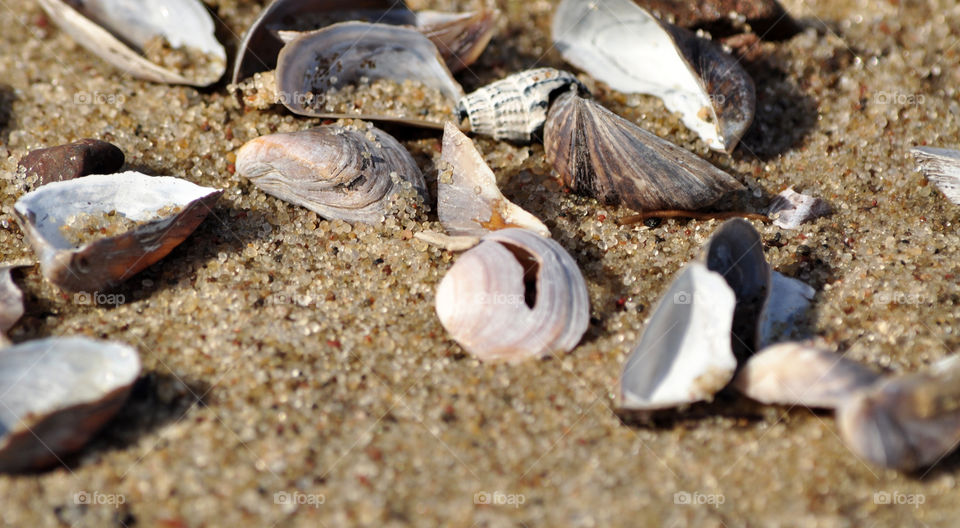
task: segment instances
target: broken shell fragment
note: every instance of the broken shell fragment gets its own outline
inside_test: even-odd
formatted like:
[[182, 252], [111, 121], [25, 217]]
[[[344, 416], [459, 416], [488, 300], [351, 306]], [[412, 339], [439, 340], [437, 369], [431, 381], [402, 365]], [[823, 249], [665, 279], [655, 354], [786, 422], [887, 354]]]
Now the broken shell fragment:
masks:
[[444, 132], [438, 180], [438, 214], [440, 222], [448, 233], [455, 236], [478, 236], [494, 230], [510, 227], [526, 228], [544, 237], [550, 237], [549, 230], [539, 219], [508, 200], [500, 192], [493, 171], [489, 168], [471, 140], [451, 123], [447, 123]]
[[52, 182], [73, 179], [91, 174], [109, 174], [119, 171], [125, 160], [122, 150], [110, 143], [94, 139], [83, 139], [72, 143], [33, 150], [23, 157], [18, 164], [28, 177], [38, 176], [40, 185]]
[[463, 91], [443, 62], [435, 46], [418, 31], [405, 27], [357, 22], [345, 22], [302, 34], [284, 46], [279, 55], [276, 76], [277, 87], [282, 103], [295, 114], [316, 117], [353, 117], [374, 120], [395, 121], [418, 126], [441, 128], [444, 122], [453, 119], [453, 110]]
[[17, 218], [39, 258], [43, 276], [64, 290], [93, 292], [112, 288], [161, 259], [193, 232], [210, 211], [222, 191], [197, 185], [179, 178], [160, 176], [148, 176], [134, 171], [109, 175], [93, 175], [78, 179], [47, 184], [21, 197], [15, 204]]
[[911, 150], [918, 163], [925, 177], [932, 182], [947, 198], [950, 202], [960, 205], [960, 151], [948, 149], [929, 147], [916, 147]]
[[24, 313], [23, 293], [13, 280], [11, 273], [12, 268], [22, 266], [19, 264], [12, 265], [8, 264], [0, 265], [0, 345], [6, 340], [6, 332], [12, 328]]
[[786, 229], [797, 229], [801, 224], [831, 213], [831, 207], [826, 201], [809, 195], [798, 193], [791, 187], [780, 193], [770, 204], [767, 211], [767, 215], [774, 219], [773, 223], [779, 227]]
[[738, 363], [733, 353], [730, 335], [736, 301], [734, 293], [723, 276], [710, 270], [702, 263], [694, 261], [682, 270], [658, 304], [645, 327], [639, 343], [631, 352], [624, 365], [619, 384], [619, 407], [626, 410], [650, 411], [681, 406], [699, 401], [708, 401], [731, 381]]
[[456, 106], [460, 121], [468, 120], [471, 132], [489, 136], [499, 140], [509, 140], [524, 143], [530, 142], [542, 130], [550, 105], [557, 96], [574, 88], [585, 95], [588, 91], [571, 73], [551, 68], [539, 68], [514, 74], [483, 87], [462, 98]]
[[851, 396], [837, 409], [837, 425], [842, 437], [853, 452], [860, 457], [880, 466], [907, 471], [911, 471], [933, 465], [955, 449], [960, 441], [960, 363], [957, 356], [952, 356], [934, 365], [927, 373], [911, 374], [885, 379]]
[[393, 202], [405, 188], [412, 195], [426, 196], [426, 186], [420, 170], [407, 150], [389, 134], [372, 126], [361, 128], [354, 126], [328, 125], [302, 131], [265, 135], [248, 142], [237, 151], [236, 168], [239, 174], [249, 179], [262, 190], [285, 201], [307, 208], [328, 219], [341, 219], [349, 222], [380, 223], [390, 211]]
[[656, 136], [611, 112], [597, 103], [570, 93], [559, 96], [551, 108], [544, 129], [544, 145], [546, 157], [564, 184], [580, 194], [591, 196], [608, 205], [622, 204], [638, 211], [679, 210], [695, 211], [715, 204], [730, 193], [743, 190], [743, 185], [726, 173], [686, 150]]
[[756, 98], [753, 81], [736, 59], [726, 53], [716, 44], [686, 30], [661, 21], [630, 0], [606, 0], [602, 2], [583, 0], [563, 0], [557, 9], [552, 26], [553, 40], [566, 61], [580, 68], [596, 79], [621, 92], [649, 94], [661, 98], [668, 110], [679, 113], [684, 124], [696, 133], [712, 149], [731, 153], [752, 122], [755, 114]]
[[800, 325], [809, 308], [816, 293], [812, 287], [803, 282], [775, 271], [771, 273], [770, 291], [760, 317], [760, 321], [756, 340], [758, 348], [764, 348], [782, 339], [801, 339], [805, 337], [801, 332]]
[[141, 366], [138, 353], [130, 347], [122, 344], [76, 337], [36, 340], [4, 349], [0, 355], [0, 472], [15, 472], [40, 469], [57, 463], [63, 456], [79, 450], [122, 406], [140, 372]]
[[879, 374], [856, 362], [830, 351], [795, 342], [786, 342], [763, 349], [747, 361], [734, 380], [734, 387], [747, 396], [764, 404], [797, 405], [813, 408], [837, 408], [857, 391], [870, 386], [880, 378]]
[[336, 23], [354, 21], [394, 25], [412, 26], [433, 42], [451, 71], [455, 72], [473, 63], [491, 40], [499, 12], [495, 10], [482, 10], [464, 13], [445, 13], [430, 11], [413, 12], [402, 2], [390, 0], [276, 0], [262, 10], [255, 22], [249, 27], [238, 50], [232, 80], [235, 84], [257, 73], [276, 68], [278, 55], [284, 44], [281, 34], [286, 31], [304, 32], [317, 30]]
[[523, 229], [509, 228], [486, 234], [479, 245], [462, 254], [437, 286], [436, 311], [443, 326], [465, 350], [482, 360], [515, 362], [570, 351], [578, 344], [589, 323], [589, 300], [585, 282], [573, 258], [557, 242]]
[[216, 82], [226, 70], [226, 53], [224, 47], [216, 40], [214, 22], [204, 5], [196, 0], [153, 0], [149, 2], [130, 0], [87, 0], [80, 2], [73, 0], [40, 0], [40, 5], [55, 22], [79, 44], [119, 69], [138, 78], [156, 82], [200, 86], [207, 86]]

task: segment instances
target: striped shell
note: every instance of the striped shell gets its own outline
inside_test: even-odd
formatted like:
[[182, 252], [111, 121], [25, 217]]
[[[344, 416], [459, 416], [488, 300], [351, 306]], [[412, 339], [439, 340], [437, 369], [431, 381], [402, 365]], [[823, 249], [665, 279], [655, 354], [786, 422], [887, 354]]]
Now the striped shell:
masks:
[[539, 68], [518, 73], [483, 87], [460, 99], [457, 108], [460, 120], [468, 119], [472, 132], [489, 136], [495, 139], [522, 142], [530, 142], [535, 134], [541, 130], [546, 120], [547, 111], [554, 97], [574, 86], [582, 93], [586, 93], [586, 88], [569, 72], [548, 68]]

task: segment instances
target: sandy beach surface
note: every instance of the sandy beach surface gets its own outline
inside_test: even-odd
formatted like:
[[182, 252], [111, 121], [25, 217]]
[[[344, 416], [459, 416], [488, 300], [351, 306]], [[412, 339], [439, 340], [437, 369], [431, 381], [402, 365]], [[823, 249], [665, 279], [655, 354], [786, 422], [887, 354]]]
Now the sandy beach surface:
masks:
[[[619, 227], [614, 220], [630, 212], [561, 191], [541, 148], [476, 139], [507, 197], [541, 218], [583, 269], [591, 301], [591, 324], [579, 347], [561, 357], [512, 365], [479, 363], [448, 337], [433, 309], [435, 287], [457, 256], [412, 238], [415, 232], [439, 227], [433, 214], [367, 226], [327, 220], [264, 193], [234, 172], [235, 150], [262, 134], [310, 128], [322, 121], [293, 116], [284, 109], [244, 110], [226, 91], [224, 82], [205, 89], [149, 83], [126, 76], [73, 42], [31, 1], [0, 0], [0, 261], [36, 260], [13, 215], [13, 202], [36, 184], [17, 175], [17, 161], [30, 150], [90, 137], [111, 141], [126, 153], [126, 169], [179, 177], [226, 190], [218, 205], [197, 231], [173, 252], [120, 287], [121, 304], [86, 303], [43, 280], [36, 266], [14, 273], [25, 294], [27, 314], [10, 333], [14, 343], [49, 336], [84, 335], [126, 342], [139, 350], [145, 367], [126, 406], [86, 448], [46, 472], [0, 476], [0, 523], [9, 526], [265, 526], [952, 526], [960, 512], [960, 454], [947, 457], [931, 470], [909, 475], [868, 465], [843, 445], [831, 414], [754, 404], [728, 390], [714, 401], [644, 424], [614, 412], [614, 392], [622, 364], [671, 279], [720, 223], [716, 221], [666, 220], [656, 227]], [[788, 186], [829, 200], [836, 213], [791, 231], [755, 221], [773, 269], [811, 284], [818, 291], [806, 324], [829, 348], [887, 373], [917, 372], [960, 346], [960, 212], [917, 172], [908, 149], [919, 144], [956, 148], [960, 142], [960, 6], [940, 1], [790, 0], [783, 3], [803, 29], [787, 40], [759, 43], [744, 54], [743, 63], [757, 84], [756, 123], [732, 155], [714, 153], [653, 97], [619, 94], [581, 74], [597, 100], [615, 112], [711, 161], [746, 184], [761, 205]], [[537, 66], [566, 67], [549, 40], [554, 1], [501, 0], [497, 35], [479, 61], [457, 77], [468, 91], [516, 71]], [[392, 127], [435, 190], [440, 134]], [[237, 40], [261, 8], [260, 1], [207, 0], [223, 24], [224, 40]], [[445, 10], [476, 8], [481, 2], [416, 0], [411, 7]]]

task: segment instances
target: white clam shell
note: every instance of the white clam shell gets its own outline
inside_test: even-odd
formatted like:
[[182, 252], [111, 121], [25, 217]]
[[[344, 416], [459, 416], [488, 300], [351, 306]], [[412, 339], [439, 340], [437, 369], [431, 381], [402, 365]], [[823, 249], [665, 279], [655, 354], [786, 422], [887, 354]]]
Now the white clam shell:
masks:
[[511, 362], [570, 351], [578, 344], [589, 323], [589, 300], [585, 282], [574, 260], [557, 242], [523, 229], [509, 228], [486, 234], [479, 245], [461, 255], [437, 287], [436, 310], [442, 325], [465, 350], [483, 360], [499, 360]]
[[766, 404], [797, 405], [814, 408], [837, 408], [857, 391], [870, 386], [880, 378], [879, 374], [858, 363], [833, 352], [797, 342], [787, 342], [768, 347], [749, 358], [734, 380], [734, 387], [750, 398]]
[[238, 174], [250, 179], [261, 189], [288, 202], [305, 207], [328, 219], [341, 219], [349, 222], [380, 223], [389, 211], [390, 204], [405, 183], [421, 196], [426, 196], [426, 187], [420, 170], [407, 150], [389, 134], [372, 126], [366, 129], [336, 125], [327, 125], [297, 132], [266, 135], [252, 140], [241, 147], [237, 153], [236, 166]]
[[493, 230], [509, 227], [525, 228], [545, 237], [550, 237], [549, 230], [539, 219], [505, 198], [498, 188], [495, 176], [471, 140], [452, 124], [447, 122], [444, 132], [438, 182], [438, 214], [440, 222], [448, 233], [455, 236], [481, 236]]
[[680, 273], [656, 307], [645, 328], [639, 344], [633, 349], [625, 364], [620, 378], [619, 405], [622, 409], [648, 411], [680, 406], [699, 401], [709, 400], [732, 379], [737, 363], [731, 347], [730, 335], [736, 299], [733, 291], [721, 274], [708, 270], [702, 263], [692, 262]]
[[56, 463], [58, 458], [82, 447], [121, 407], [140, 372], [141, 366], [138, 352], [126, 345], [77, 337], [41, 339], [3, 349], [0, 353], [0, 471], [7, 472], [41, 468]]
[[577, 87], [579, 91], [586, 93], [586, 89], [571, 73], [551, 68], [540, 68], [517, 73], [483, 87], [461, 98], [457, 105], [457, 110], [461, 120], [468, 119], [472, 132], [492, 137], [499, 140], [508, 140], [525, 143], [531, 141], [536, 133], [542, 131], [550, 104], [557, 95], [567, 92], [573, 87]]
[[[152, 0], [148, 2], [132, 0], [86, 0], [80, 3], [58, 0], [39, 0], [40, 4], [53, 20], [78, 43], [121, 70], [136, 77], [156, 82], [206, 86], [218, 81], [226, 69], [226, 50], [216, 39], [214, 23], [205, 6], [197, 0]], [[189, 47], [204, 53], [209, 59], [209, 63], [188, 74], [167, 69], [150, 61], [137, 50], [156, 35], [161, 35], [174, 47]]]
[[[64, 290], [93, 292], [112, 288], [165, 256], [195, 230], [209, 212], [221, 194], [221, 190], [199, 186], [183, 179], [164, 176], [148, 176], [135, 171], [108, 175], [92, 175], [77, 179], [46, 184], [20, 198], [14, 205], [17, 217], [40, 261], [41, 270], [46, 278]], [[112, 211], [131, 220], [145, 223], [122, 234], [104, 237], [76, 247], [67, 241], [59, 229], [72, 217], [79, 214], [103, 214]], [[157, 212], [171, 206], [180, 208], [178, 212], [157, 218]]]
[[715, 44], [685, 30], [660, 21], [647, 11], [630, 0], [563, 0], [556, 11], [552, 28], [553, 40], [566, 61], [582, 69], [593, 77], [624, 93], [645, 93], [661, 98], [668, 110], [679, 113], [685, 125], [699, 135], [712, 150], [731, 152], [752, 122], [755, 111], [755, 94], [752, 80], [735, 59], [724, 52]]
[[911, 150], [926, 178], [932, 182], [953, 204], [960, 204], [960, 151], [948, 149], [931, 147], [916, 147]]
[[954, 355], [932, 367], [928, 372], [888, 378], [856, 393], [844, 401], [837, 411], [837, 426], [848, 447], [859, 457], [880, 466], [910, 471], [933, 465], [954, 450], [960, 442], [960, 363]]
[[21, 265], [13, 265], [5, 264], [0, 266], [0, 345], [6, 339], [5, 334], [24, 314], [23, 293], [13, 280], [10, 270]]

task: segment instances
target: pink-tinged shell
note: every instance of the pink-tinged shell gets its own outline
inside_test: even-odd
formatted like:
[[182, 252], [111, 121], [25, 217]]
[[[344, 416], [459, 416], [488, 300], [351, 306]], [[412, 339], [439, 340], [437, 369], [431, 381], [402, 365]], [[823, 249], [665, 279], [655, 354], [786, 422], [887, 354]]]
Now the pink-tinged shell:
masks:
[[437, 287], [436, 310], [442, 325], [465, 350], [482, 360], [515, 362], [570, 351], [578, 344], [589, 323], [589, 300], [584, 280], [574, 260], [557, 242], [523, 229], [509, 228], [486, 234], [478, 246], [462, 254]]

